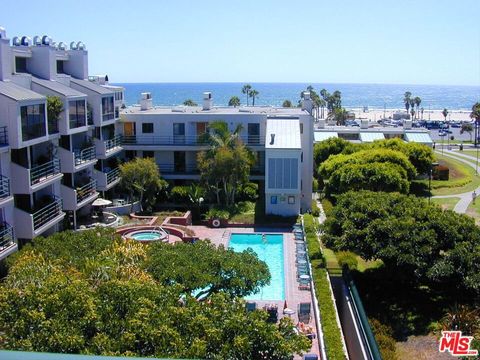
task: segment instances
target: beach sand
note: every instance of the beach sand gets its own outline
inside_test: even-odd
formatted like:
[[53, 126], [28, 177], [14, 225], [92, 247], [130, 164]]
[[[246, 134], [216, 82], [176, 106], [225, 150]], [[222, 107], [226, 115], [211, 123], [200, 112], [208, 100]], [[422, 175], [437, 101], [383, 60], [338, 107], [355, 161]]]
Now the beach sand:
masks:
[[[369, 109], [368, 112], [364, 112], [363, 109], [356, 108], [354, 109], [346, 109], [355, 113], [355, 119], [368, 119], [371, 121], [377, 121], [384, 118], [384, 112], [386, 118], [393, 117], [393, 113], [400, 111], [405, 111], [405, 109], [386, 109], [385, 111], [382, 109]], [[447, 121], [471, 121], [470, 114], [471, 112], [468, 110], [448, 110], [449, 112], [447, 117]], [[442, 113], [443, 110], [429, 110], [425, 109], [423, 113], [423, 120], [439, 120], [443, 121], [445, 119]], [[422, 114], [420, 113], [417, 117], [417, 119], [422, 120]]]

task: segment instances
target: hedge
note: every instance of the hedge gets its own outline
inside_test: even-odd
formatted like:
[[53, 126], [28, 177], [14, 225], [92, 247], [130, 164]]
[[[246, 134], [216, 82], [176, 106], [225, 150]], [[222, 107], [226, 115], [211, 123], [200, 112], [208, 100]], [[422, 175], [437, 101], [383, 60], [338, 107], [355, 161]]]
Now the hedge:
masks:
[[321, 322], [327, 357], [330, 360], [342, 360], [346, 359], [343, 346], [341, 331], [338, 325], [336, 317], [336, 308], [332, 298], [329, 282], [327, 278], [328, 274], [325, 268], [325, 263], [317, 236], [315, 223], [312, 215], [306, 214], [304, 217], [304, 223], [307, 240], [308, 251], [312, 267], [312, 275], [315, 285], [315, 289], [320, 311]]

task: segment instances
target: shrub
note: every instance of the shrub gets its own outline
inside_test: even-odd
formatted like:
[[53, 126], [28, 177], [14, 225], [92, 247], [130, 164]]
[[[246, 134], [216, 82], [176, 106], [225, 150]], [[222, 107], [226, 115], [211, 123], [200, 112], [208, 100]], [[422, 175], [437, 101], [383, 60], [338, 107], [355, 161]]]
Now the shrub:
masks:
[[175, 203], [190, 203], [189, 195], [189, 191], [190, 187], [188, 186], [175, 186], [171, 189], [170, 194], [170, 201], [171, 201]]
[[357, 270], [358, 266], [358, 261], [356, 256], [353, 252], [347, 251], [341, 251], [336, 254], [336, 255], [338, 263], [341, 267], [346, 266], [351, 270]]
[[312, 191], [315, 192], [319, 191], [319, 182], [314, 176], [312, 183]]
[[388, 326], [381, 323], [377, 319], [371, 318], [369, 321], [372, 331], [373, 332], [383, 360], [397, 360], [398, 358], [396, 352], [396, 342], [393, 336], [393, 330]]
[[223, 209], [213, 208], [208, 211], [208, 212], [204, 214], [205, 219], [207, 220], [218, 219], [223, 220], [227, 220], [229, 219], [231, 215], [230, 214], [227, 210]]
[[241, 188], [238, 193], [236, 198], [236, 202], [241, 201], [248, 201], [255, 202], [258, 198], [258, 184], [251, 182], [250, 182], [241, 187]]
[[311, 212], [314, 217], [319, 217], [320, 215], [320, 209], [318, 205], [316, 200], [312, 200], [311, 205]]

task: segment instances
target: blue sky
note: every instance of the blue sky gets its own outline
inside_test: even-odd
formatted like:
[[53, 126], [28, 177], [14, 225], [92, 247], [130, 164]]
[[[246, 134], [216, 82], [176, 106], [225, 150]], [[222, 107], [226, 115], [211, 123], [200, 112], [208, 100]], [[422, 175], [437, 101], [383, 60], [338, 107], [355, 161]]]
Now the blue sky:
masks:
[[1, 0], [0, 25], [6, 28], [8, 36], [49, 34], [56, 41], [82, 40], [88, 48], [90, 73], [107, 73], [114, 82], [320, 82], [480, 85], [480, 45], [479, 0], [308, 0], [298, 1], [268, 0], [221, 1], [207, 0], [199, 1], [107, 0], [59, 1], [55, 0], [35, 1]]

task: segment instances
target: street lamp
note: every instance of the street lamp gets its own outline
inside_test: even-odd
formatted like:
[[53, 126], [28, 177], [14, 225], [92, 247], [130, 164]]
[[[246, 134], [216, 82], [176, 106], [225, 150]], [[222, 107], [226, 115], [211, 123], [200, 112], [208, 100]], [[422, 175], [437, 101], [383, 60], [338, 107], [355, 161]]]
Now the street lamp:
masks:
[[431, 201], [431, 184], [433, 173], [433, 168], [439, 165], [440, 164], [436, 162], [432, 162], [434, 163], [431, 163], [429, 174], [429, 197], [428, 201], [429, 205]]

